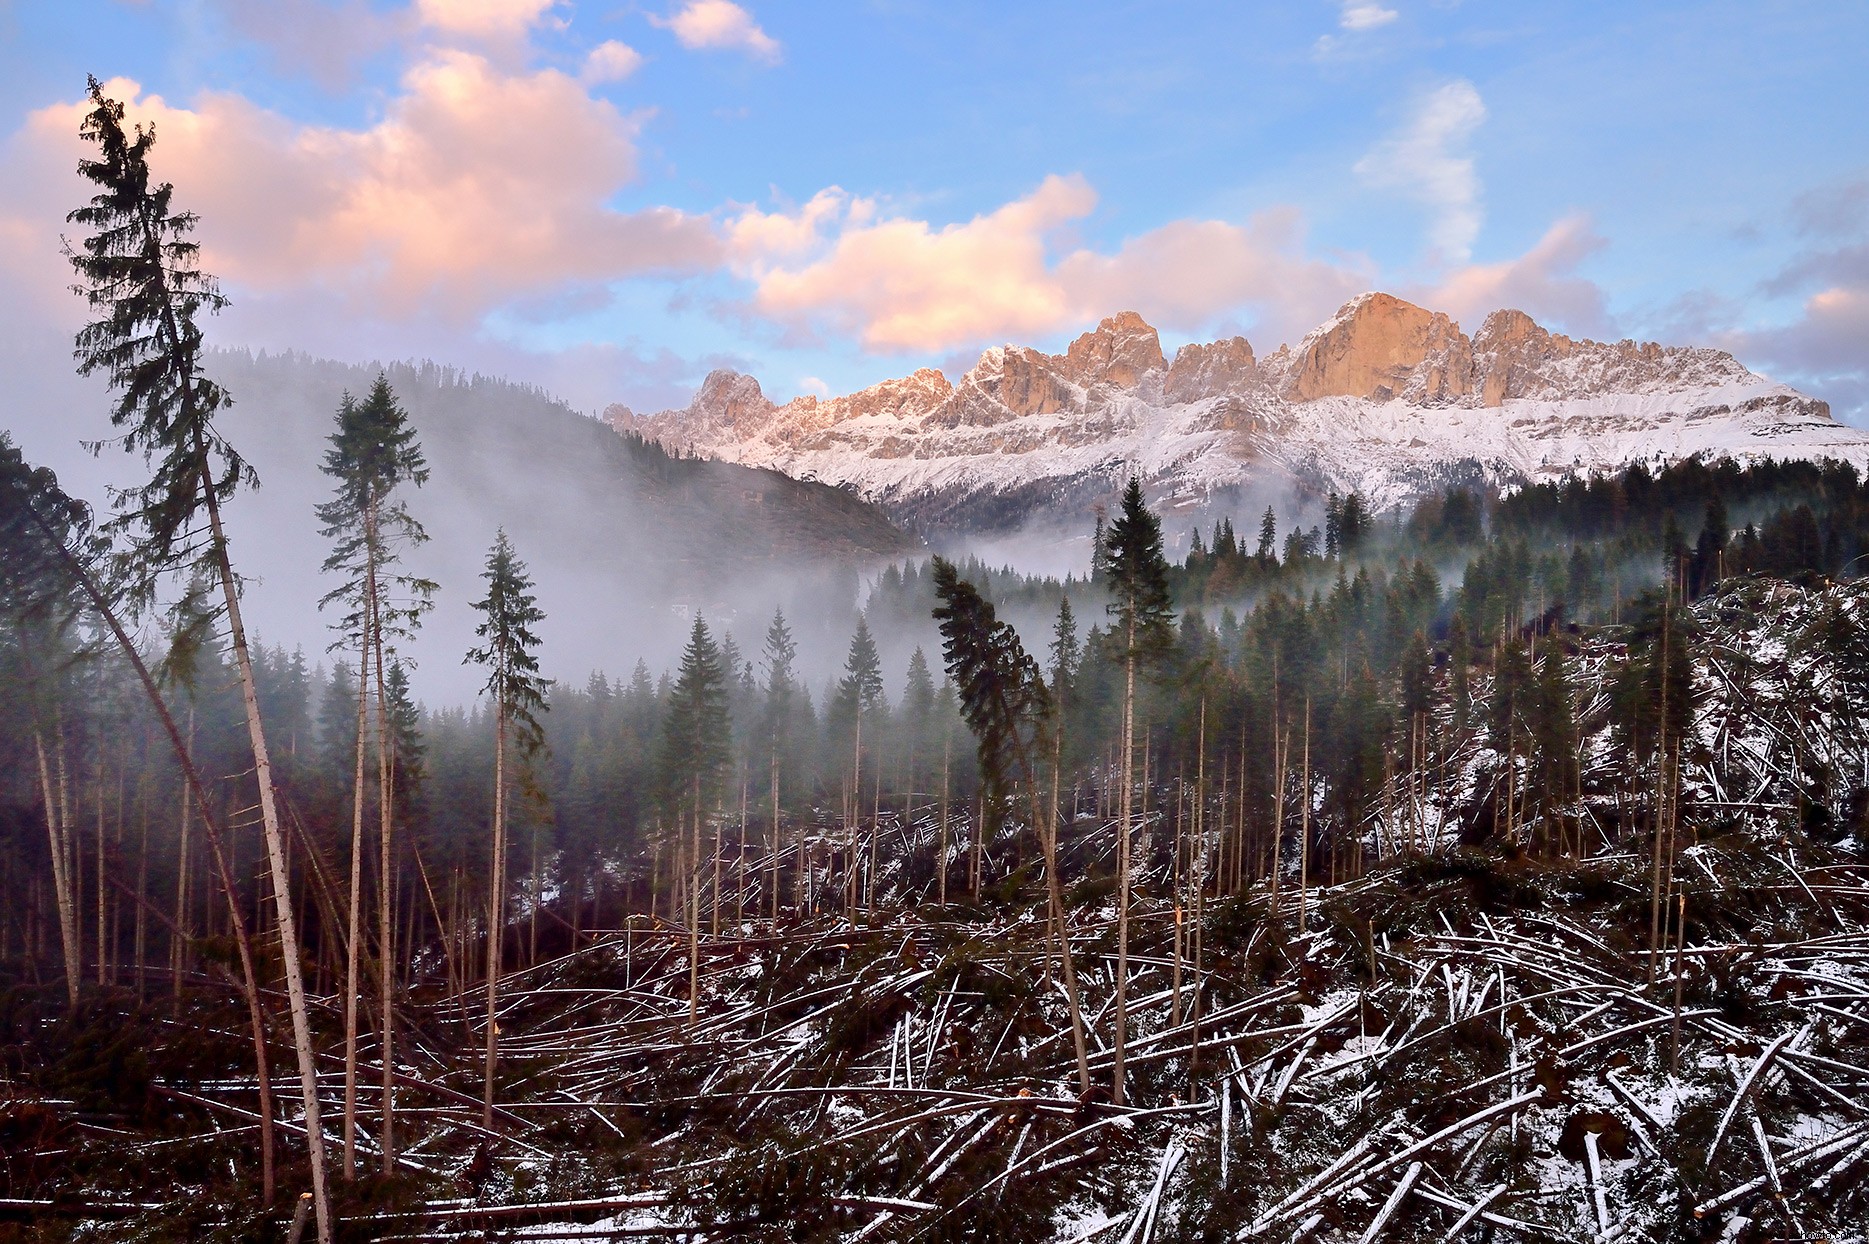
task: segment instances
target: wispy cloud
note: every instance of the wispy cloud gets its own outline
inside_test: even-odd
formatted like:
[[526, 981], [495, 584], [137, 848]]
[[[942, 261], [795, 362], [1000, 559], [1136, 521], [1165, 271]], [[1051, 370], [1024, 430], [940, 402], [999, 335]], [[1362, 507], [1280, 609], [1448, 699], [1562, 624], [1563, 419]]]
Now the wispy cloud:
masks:
[[1463, 79], [1447, 83], [1427, 95], [1401, 130], [1380, 144], [1355, 165], [1355, 172], [1374, 186], [1397, 189], [1426, 205], [1433, 215], [1429, 240], [1438, 257], [1445, 262], [1465, 262], [1482, 225], [1481, 184], [1467, 144], [1488, 113], [1474, 84]]
[[1389, 24], [1398, 18], [1398, 12], [1367, 0], [1345, 0], [1339, 18], [1339, 26], [1346, 31], [1363, 31]]
[[416, 0], [414, 10], [420, 21], [426, 26], [451, 35], [482, 39], [505, 40], [521, 37], [534, 27], [549, 21], [563, 21], [550, 16], [561, 0]]
[[740, 50], [769, 63], [776, 63], [782, 56], [781, 44], [764, 31], [748, 11], [731, 0], [690, 0], [668, 17], [650, 16], [651, 23], [672, 31], [684, 47], [696, 50], [713, 49]]
[[1613, 331], [1603, 288], [1577, 271], [1584, 262], [1609, 246], [1588, 216], [1577, 214], [1558, 220], [1526, 253], [1500, 262], [1468, 265], [1453, 270], [1431, 289], [1409, 292], [1425, 305], [1449, 312], [1473, 331], [1483, 316], [1502, 307], [1523, 310], [1550, 326], [1575, 334], [1606, 335]]

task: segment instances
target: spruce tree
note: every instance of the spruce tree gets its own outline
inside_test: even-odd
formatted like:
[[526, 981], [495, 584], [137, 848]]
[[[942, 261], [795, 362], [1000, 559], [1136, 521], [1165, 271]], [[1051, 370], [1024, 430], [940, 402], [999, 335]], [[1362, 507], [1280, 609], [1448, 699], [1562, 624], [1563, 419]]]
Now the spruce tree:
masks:
[[664, 717], [661, 764], [671, 820], [679, 827], [685, 818], [691, 830], [686, 861], [687, 877], [686, 914], [690, 946], [689, 1022], [692, 1026], [698, 1016], [701, 823], [710, 802], [718, 793], [719, 783], [731, 763], [731, 727], [728, 680], [721, 653], [701, 616], [695, 618]]
[[916, 792], [923, 790], [921, 779], [932, 732], [937, 692], [928, 663], [921, 647], [917, 646], [912, 652], [907, 669], [901, 708], [907, 753], [904, 768], [910, 790], [905, 796], [905, 816], [913, 810], [906, 805]]
[[521, 760], [529, 760], [543, 746], [543, 731], [538, 718], [545, 710], [548, 681], [539, 676], [537, 626], [545, 618], [532, 593], [533, 584], [502, 529], [489, 553], [482, 576], [487, 584], [487, 596], [473, 605], [484, 617], [475, 629], [481, 644], [469, 650], [463, 662], [482, 665], [489, 675], [483, 689], [491, 701], [495, 717], [495, 758], [488, 924], [486, 1048], [482, 1126], [491, 1128], [498, 1049], [497, 994], [503, 959], [502, 941], [506, 919], [507, 802], [510, 784], [509, 751], [516, 751]]
[[[1034, 659], [1028, 655], [1013, 626], [999, 619], [994, 606], [944, 558], [933, 559], [934, 584], [940, 604], [933, 613], [944, 640], [946, 666], [959, 698], [961, 715], [975, 735], [986, 810], [995, 817], [1011, 785], [1014, 768], [1027, 787], [1033, 822], [1045, 859], [1051, 924], [1063, 970], [1082, 1090], [1088, 1092], [1088, 1066], [1077, 985], [1062, 902], [1056, 845], [1058, 754], [1054, 704]], [[1048, 821], [1042, 830], [1036, 765], [1038, 755], [1045, 750], [1048, 725], [1053, 764], [1052, 804]]]
[[1127, 1015], [1127, 969], [1128, 913], [1131, 884], [1130, 854], [1135, 783], [1134, 774], [1136, 677], [1139, 669], [1167, 654], [1173, 635], [1167, 568], [1159, 519], [1144, 503], [1139, 481], [1132, 477], [1124, 494], [1121, 509], [1108, 534], [1107, 577], [1112, 600], [1107, 609], [1114, 622], [1108, 636], [1114, 658], [1122, 662], [1125, 677], [1122, 723], [1122, 747], [1118, 853], [1118, 939], [1114, 1010], [1113, 1101], [1120, 1106], [1124, 1099], [1124, 1052]]
[[846, 908], [854, 909], [857, 894], [856, 883], [858, 870], [855, 865], [860, 817], [864, 728], [864, 714], [884, 707], [881, 662], [865, 616], [859, 613], [844, 669], [844, 675], [837, 687], [839, 710], [849, 712], [853, 732], [848, 806], [849, 816], [846, 828], [850, 857], [846, 875]]
[[1054, 623], [1048, 654], [1051, 660], [1051, 685], [1055, 695], [1062, 696], [1074, 681], [1082, 652], [1075, 619], [1068, 594], [1060, 598], [1059, 610]]
[[768, 755], [770, 826], [767, 848], [771, 862], [770, 911], [774, 921], [778, 919], [780, 890], [779, 881], [782, 759], [790, 744], [798, 687], [795, 666], [797, 648], [782, 610], [777, 608], [767, 630], [762, 656], [766, 677], [762, 710], [761, 731]]
[[174, 209], [172, 184], [155, 182], [147, 160], [157, 138], [153, 127], [124, 128], [124, 107], [89, 79], [92, 107], [81, 123], [80, 138], [97, 147], [97, 158], [80, 161], [79, 172], [100, 190], [87, 205], [70, 212], [68, 220], [94, 230], [69, 256], [88, 304], [99, 315], [77, 333], [75, 353], [81, 375], [102, 372], [119, 395], [110, 416], [124, 450], [141, 454], [152, 472], [148, 483], [120, 492], [113, 528], [128, 541], [122, 560], [134, 605], [154, 602], [162, 576], [176, 570], [203, 570], [194, 582], [219, 584], [221, 604], [203, 615], [225, 621], [242, 694], [303, 1095], [318, 1239], [329, 1244], [333, 1233], [317, 1092], [317, 1067], [306, 1001], [296, 911], [271, 761], [222, 509], [241, 485], [256, 485], [256, 475], [215, 427], [214, 416], [229, 402], [226, 394], [202, 373], [203, 334], [196, 317], [226, 305], [215, 281], [198, 267], [199, 244], [189, 239], [198, 218]]
[[344, 393], [321, 469], [335, 481], [333, 497], [315, 509], [325, 537], [333, 543], [322, 569], [341, 581], [320, 600], [321, 607], [341, 604], [340, 637], [332, 646], [351, 645], [359, 654], [360, 681], [354, 777], [345, 1016], [346, 1035], [342, 1170], [348, 1180], [354, 1172], [358, 977], [362, 827], [366, 801], [363, 717], [374, 692], [378, 850], [377, 941], [379, 960], [382, 1091], [380, 1158], [385, 1175], [394, 1165], [393, 1001], [392, 997], [394, 860], [393, 853], [394, 768], [385, 663], [393, 639], [409, 635], [432, 602], [434, 582], [394, 570], [404, 549], [424, 542], [428, 535], [396, 492], [403, 483], [424, 484], [429, 473], [415, 431], [381, 372], [361, 403]]

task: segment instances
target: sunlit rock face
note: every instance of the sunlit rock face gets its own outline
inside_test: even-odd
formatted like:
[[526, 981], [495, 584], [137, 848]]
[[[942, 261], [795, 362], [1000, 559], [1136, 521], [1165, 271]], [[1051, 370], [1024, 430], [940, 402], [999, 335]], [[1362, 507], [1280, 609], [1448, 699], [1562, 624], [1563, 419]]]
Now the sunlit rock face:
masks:
[[910, 517], [938, 515], [943, 523], [1005, 527], [1056, 509], [1081, 510], [1137, 474], [1155, 498], [1180, 505], [1253, 484], [1363, 493], [1378, 509], [1400, 504], [1454, 476], [1509, 482], [1691, 456], [1842, 458], [1869, 466], [1869, 435], [1833, 422], [1825, 403], [1753, 373], [1724, 351], [1633, 342], [1602, 343], [1549, 332], [1520, 310], [1496, 310], [1470, 336], [1449, 316], [1376, 291], [1356, 297], [1298, 343], [1261, 356], [1243, 336], [1182, 346], [1168, 361], [1156, 330], [1133, 310], [1111, 315], [1056, 355], [1013, 344], [991, 347], [956, 382], [929, 368], [843, 396], [773, 403], [750, 376], [712, 372], [687, 408], [640, 417], [614, 406], [610, 422], [672, 447], [843, 485]]

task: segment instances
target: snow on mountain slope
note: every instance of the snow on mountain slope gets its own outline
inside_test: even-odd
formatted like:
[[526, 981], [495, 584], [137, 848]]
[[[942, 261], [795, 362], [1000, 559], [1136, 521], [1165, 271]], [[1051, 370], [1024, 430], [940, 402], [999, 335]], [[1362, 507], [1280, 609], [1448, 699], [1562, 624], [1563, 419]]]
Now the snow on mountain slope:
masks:
[[686, 409], [639, 417], [620, 405], [606, 412], [612, 425], [681, 449], [850, 487], [908, 517], [983, 528], [1018, 525], [1038, 507], [1080, 511], [1134, 471], [1168, 503], [1201, 502], [1219, 490], [1263, 482], [1362, 492], [1378, 509], [1402, 502], [1448, 479], [1480, 477], [1505, 482], [1691, 456], [1841, 458], [1869, 467], [1869, 433], [1835, 423], [1826, 404], [1755, 374], [1721, 351], [1573, 339], [1546, 331], [1521, 311], [1495, 311], [1470, 338], [1451, 319], [1380, 292], [1357, 297], [1298, 343], [1260, 359], [1243, 337], [1184, 347], [1168, 361], [1154, 329], [1131, 311], [1108, 318], [1058, 356], [1010, 345], [991, 348], [956, 384], [930, 368], [843, 397], [771, 403], [751, 376], [716, 370]]

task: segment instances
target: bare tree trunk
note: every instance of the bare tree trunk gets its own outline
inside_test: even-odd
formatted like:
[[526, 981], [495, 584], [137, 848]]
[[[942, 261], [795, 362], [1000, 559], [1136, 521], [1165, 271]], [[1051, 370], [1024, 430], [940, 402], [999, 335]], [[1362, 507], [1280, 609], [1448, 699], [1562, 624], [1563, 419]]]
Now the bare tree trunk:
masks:
[[940, 830], [936, 864], [938, 905], [945, 908], [947, 885], [947, 857], [949, 841], [949, 812], [951, 745], [951, 729], [944, 727], [944, 750], [940, 812]]
[[495, 776], [487, 949], [487, 1006], [484, 1089], [482, 1127], [492, 1127], [498, 1038], [497, 991], [502, 963], [501, 943], [505, 920], [505, 828], [506, 781], [505, 777], [507, 718], [504, 704], [496, 708]]
[[701, 819], [701, 777], [697, 767], [693, 782], [693, 816], [688, 860], [686, 917], [689, 933], [689, 993], [688, 1022], [691, 1029], [698, 1021], [699, 941], [699, 910]]
[[860, 683], [855, 690], [855, 722], [853, 740], [853, 764], [846, 802], [846, 821], [848, 852], [845, 862], [846, 878], [845, 915], [852, 923], [859, 893], [857, 875], [859, 822], [863, 709], [863, 695]]
[[145, 906], [148, 900], [149, 842], [149, 816], [147, 750], [147, 734], [144, 735], [144, 762], [139, 778], [139, 798], [141, 817], [137, 878], [137, 904], [133, 934], [137, 1002], [141, 1005], [145, 1000], [147, 987], [146, 940], [147, 928]]
[[[273, 783], [272, 771], [237, 588], [212, 480], [204, 474], [203, 490], [209, 515], [212, 543], [221, 578], [232, 650], [239, 675], [258, 785], [264, 837], [277, 915], [282, 959], [301, 1078], [319, 1244], [331, 1244], [333, 1229], [325, 1171], [325, 1143], [319, 1108], [316, 1057], [311, 1032], [300, 957], [300, 944], [291, 897], [290, 874]], [[197, 434], [196, 452], [204, 462], [207, 456]]]
[[[58, 918], [69, 1007], [74, 1013], [78, 1006], [81, 971], [78, 942], [76, 904], [70, 872], [70, 854], [67, 842], [67, 830], [51, 779], [43, 732], [35, 730], [34, 740], [44, 804], [53, 875], [54, 896]], [[55, 736], [55, 747], [62, 745]]]
[[1117, 953], [1114, 1006], [1112, 1100], [1115, 1105], [1123, 1106], [1125, 1098], [1125, 1071], [1124, 1062], [1127, 1018], [1127, 980], [1130, 889], [1130, 845], [1133, 792], [1133, 738], [1135, 691], [1134, 619], [1129, 623], [1128, 654], [1125, 663], [1125, 685], [1123, 706], [1122, 745], [1123, 753], [1120, 772], [1118, 859]]
[[376, 750], [378, 773], [379, 829], [378, 896], [378, 941], [380, 1000], [381, 1067], [380, 1171], [387, 1176], [394, 1170], [394, 1010], [393, 987], [396, 962], [393, 915], [396, 870], [393, 865], [393, 739], [390, 733], [381, 607], [375, 550], [377, 534], [375, 507], [369, 514], [367, 570], [368, 612], [376, 689]]
[[360, 964], [362, 937], [362, 878], [367, 708], [372, 649], [366, 639], [359, 647], [358, 687], [355, 728], [352, 825], [349, 866], [345, 990], [345, 1043], [341, 1175], [346, 1182], [354, 1179], [356, 1166], [356, 1108], [359, 1034]]
[[107, 922], [107, 858], [104, 797], [105, 749], [101, 726], [99, 732], [95, 784], [96, 815], [95, 836], [96, 882], [96, 912], [97, 982], [100, 988], [108, 987], [109, 981], [109, 940]]
[[1061, 729], [1054, 733], [1054, 749], [1049, 813], [1046, 832], [1043, 836], [1049, 898], [1072, 1026], [1073, 1041], [1079, 1076], [1080, 1093], [1088, 1095], [1090, 1088], [1090, 1077], [1078, 985], [1071, 952], [1069, 932], [1061, 897], [1057, 844], [1061, 772]]
[[[771, 756], [769, 776], [771, 817], [768, 849], [771, 854], [771, 917], [775, 928], [779, 917], [781, 875], [780, 871], [781, 847], [781, 826], [779, 780], [780, 776], [780, 761], [776, 745]], [[802, 863], [802, 842], [799, 859]]]
[[[170, 951], [172, 1013], [179, 1018], [182, 987], [182, 973], [186, 962], [190, 906], [189, 882], [191, 872], [190, 845], [191, 813], [190, 804], [194, 789], [192, 784], [184, 783], [181, 795], [181, 813], [178, 831], [176, 900], [176, 916], [177, 930], [171, 932]], [[195, 733], [195, 707], [191, 698], [189, 710], [188, 742], [184, 748], [178, 741], [182, 754], [191, 754]]]
[[1647, 963], [1647, 986], [1654, 987], [1661, 944], [1663, 825], [1667, 815], [1668, 791], [1667, 741], [1668, 736], [1668, 612], [1664, 602], [1660, 651], [1660, 680], [1656, 751], [1658, 778], [1653, 808], [1652, 841], [1651, 925]]
[[1299, 842], [1300, 870], [1299, 889], [1298, 930], [1301, 935], [1306, 931], [1308, 914], [1308, 861], [1310, 853], [1309, 825], [1312, 800], [1309, 759], [1311, 730], [1311, 702], [1308, 694], [1305, 703], [1305, 717], [1301, 771], [1301, 830]]
[[[1189, 1008], [1192, 1033], [1189, 1061], [1190, 1099], [1197, 1079], [1200, 1045], [1200, 1023], [1204, 981], [1202, 973], [1203, 927], [1207, 853], [1205, 830], [1205, 769], [1206, 699], [1203, 695], [1200, 706], [1197, 752], [1197, 779], [1193, 823], [1196, 854], [1193, 863], [1194, 875], [1191, 963], [1193, 987]], [[1222, 832], [1224, 836], [1225, 816], [1222, 809]]]

